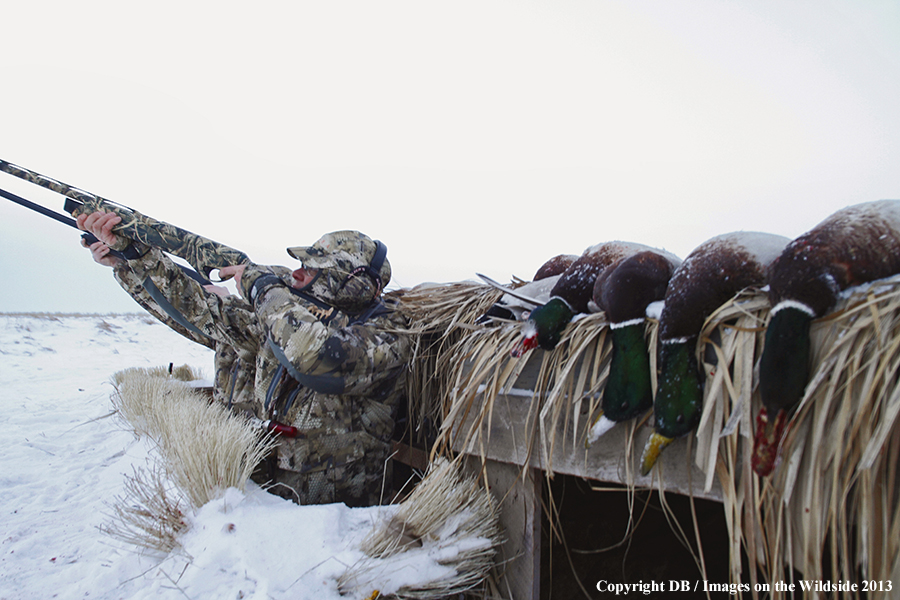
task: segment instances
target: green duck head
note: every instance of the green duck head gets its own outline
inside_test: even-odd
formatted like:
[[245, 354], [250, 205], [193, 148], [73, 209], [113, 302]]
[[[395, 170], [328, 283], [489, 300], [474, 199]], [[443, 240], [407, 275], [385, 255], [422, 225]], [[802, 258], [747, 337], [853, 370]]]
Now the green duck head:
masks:
[[654, 402], [655, 429], [663, 436], [674, 438], [688, 434], [699, 422], [702, 408], [702, 394], [703, 386], [694, 352], [696, 338], [692, 337], [685, 341], [662, 343], [659, 350], [660, 370], [657, 393]]
[[530, 350], [538, 346], [546, 350], [552, 350], [557, 345], [566, 326], [576, 314], [566, 301], [558, 297], [553, 297], [545, 304], [532, 310], [523, 328], [523, 336], [512, 351], [512, 356], [520, 357]]
[[807, 306], [797, 302], [781, 302], [773, 311], [766, 333], [764, 349], [760, 361], [760, 391], [763, 407], [757, 419], [757, 427], [752, 458], [753, 470], [763, 477], [771, 472], [778, 454], [788, 413], [797, 405], [803, 396], [809, 377], [809, 366], [811, 349], [809, 334], [814, 312]]
[[694, 353], [697, 337], [692, 337], [685, 340], [662, 342], [659, 349], [660, 370], [657, 393], [653, 403], [655, 424], [655, 431], [648, 444], [656, 440], [654, 451], [645, 448], [642, 469], [644, 475], [653, 467], [660, 451], [674, 439], [686, 435], [698, 425], [701, 416], [703, 386]]
[[612, 348], [610, 369], [601, 404], [602, 412], [601, 418], [596, 421], [592, 430], [591, 443], [598, 438], [615, 423], [625, 421], [637, 416], [651, 407], [653, 402], [651, 383], [649, 354], [644, 336], [645, 325], [644, 319], [611, 326]]

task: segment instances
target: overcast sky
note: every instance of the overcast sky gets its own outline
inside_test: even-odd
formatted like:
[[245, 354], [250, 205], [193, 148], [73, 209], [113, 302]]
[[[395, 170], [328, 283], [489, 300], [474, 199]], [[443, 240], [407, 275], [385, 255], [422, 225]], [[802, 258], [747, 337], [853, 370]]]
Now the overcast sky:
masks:
[[[34, 1], [7, 3], [0, 26], [0, 157], [241, 249], [259, 263], [294, 264], [283, 248], [312, 242], [326, 231], [360, 229], [387, 243], [396, 286], [467, 279], [482, 271], [498, 279], [529, 278], [546, 258], [617, 238], [662, 247], [682, 256], [711, 236], [743, 228], [797, 236], [846, 204], [900, 196], [900, 6], [896, 1], [516, 1], [200, 2], [159, 0], [153, 3]], [[135, 311], [136, 306], [79, 244], [77, 232], [0, 199], [0, 311]], [[0, 173], [0, 187], [61, 210], [62, 199]]]

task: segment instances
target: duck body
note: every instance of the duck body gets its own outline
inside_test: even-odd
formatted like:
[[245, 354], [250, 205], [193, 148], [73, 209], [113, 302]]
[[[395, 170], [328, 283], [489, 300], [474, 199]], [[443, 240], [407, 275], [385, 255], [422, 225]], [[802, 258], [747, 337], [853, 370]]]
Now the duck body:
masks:
[[760, 476], [768, 475], [774, 467], [789, 414], [802, 398], [808, 381], [811, 352], [809, 333], [812, 321], [827, 314], [834, 306], [841, 291], [853, 286], [883, 278], [900, 272], [900, 200], [884, 200], [850, 206], [835, 213], [806, 233], [791, 242], [773, 264], [769, 280], [770, 318], [760, 365], [760, 390], [763, 406], [757, 418], [757, 429], [752, 457], [752, 467]]
[[578, 259], [578, 255], [568, 254], [560, 254], [546, 261], [538, 270], [531, 280], [535, 282], [551, 277], [561, 275], [574, 261]]
[[551, 292], [551, 297], [556, 296], [564, 299], [576, 313], [586, 313], [590, 311], [589, 305], [593, 298], [595, 282], [602, 272], [612, 265], [625, 258], [642, 251], [653, 250], [648, 246], [632, 242], [612, 241], [591, 246], [564, 271]]
[[707, 317], [739, 291], [748, 287], [765, 285], [768, 267], [781, 253], [790, 241], [787, 237], [766, 233], [738, 231], [713, 237], [693, 250], [673, 276], [666, 293], [660, 319], [660, 341], [665, 344], [698, 336]]
[[617, 423], [634, 418], [651, 407], [653, 398], [651, 383], [649, 355], [644, 335], [646, 311], [648, 304], [663, 299], [670, 279], [681, 261], [678, 257], [660, 250], [652, 249], [640, 251], [618, 260], [603, 271], [595, 280], [592, 301], [597, 310], [604, 311], [610, 323], [612, 346], [610, 369], [601, 402], [601, 414], [592, 427], [588, 442], [592, 443]]
[[645, 447], [641, 472], [648, 474], [662, 449], [676, 438], [687, 434], [698, 425], [702, 410], [703, 380], [696, 359], [696, 348], [700, 332], [706, 320], [714, 311], [740, 291], [749, 287], [762, 287], [766, 283], [769, 266], [781, 253], [790, 241], [785, 237], [766, 233], [738, 231], [717, 236], [705, 242], [692, 251], [673, 275], [666, 293], [660, 318], [659, 339], [659, 369], [658, 388], [653, 403], [655, 427], [654, 432]]
[[592, 300], [597, 309], [605, 312], [610, 323], [614, 325], [620, 325], [633, 320], [644, 320], [648, 304], [664, 298], [671, 277], [682, 261], [678, 257], [660, 250], [650, 249], [640, 251], [618, 260], [600, 273], [595, 280], [592, 295]]

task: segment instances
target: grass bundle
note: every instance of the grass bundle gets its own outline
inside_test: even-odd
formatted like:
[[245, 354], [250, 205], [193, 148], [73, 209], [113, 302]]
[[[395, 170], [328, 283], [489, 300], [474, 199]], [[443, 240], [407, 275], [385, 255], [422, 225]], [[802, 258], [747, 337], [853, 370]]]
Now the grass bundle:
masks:
[[[527, 394], [531, 396], [524, 441], [527, 455], [518, 458], [526, 465], [532, 453], [540, 453], [543, 468], [552, 473], [553, 450], [569, 441], [573, 451], [583, 447], [583, 441], [599, 408], [600, 396], [608, 374], [611, 348], [607, 318], [601, 313], [580, 316], [567, 326], [554, 352], [534, 352], [527, 358], [512, 358], [509, 353], [521, 335], [520, 324], [498, 320], [485, 324], [476, 323], [503, 294], [489, 286], [466, 282], [451, 284], [427, 284], [403, 293], [400, 301], [420, 334], [409, 391], [417, 400], [414, 419], [425, 417], [438, 425], [436, 452], [448, 452], [453, 448], [484, 456], [491, 442], [488, 438], [495, 400], [503, 394]], [[646, 327], [654, 371], [657, 323], [651, 320]], [[541, 361], [537, 378], [521, 379], [528, 362]], [[517, 281], [509, 287], [516, 288], [522, 283]]]
[[156, 463], [149, 471], [139, 470], [128, 480], [125, 497], [117, 499], [114, 509], [114, 521], [107, 531], [126, 541], [142, 546], [171, 549], [175, 537], [184, 524], [179, 515], [202, 506], [231, 487], [243, 490], [254, 468], [272, 450], [275, 440], [218, 404], [209, 402], [206, 396], [182, 383], [196, 377], [190, 370], [134, 369], [117, 372], [113, 377], [115, 391], [112, 397], [114, 408], [137, 434], [153, 441], [156, 453]]
[[498, 395], [510, 390], [527, 362], [510, 358], [509, 350], [517, 338], [518, 331], [516, 327], [505, 326], [500, 328], [490, 328], [474, 330], [463, 336], [449, 349], [444, 359], [438, 364], [443, 366], [446, 378], [446, 389], [443, 395], [442, 418], [439, 440], [440, 448], [465, 448], [467, 452], [484, 455], [484, 450], [491, 441], [484, 437], [482, 425], [490, 421], [494, 402]]
[[[494, 562], [494, 557], [501, 542], [497, 511], [489, 492], [480, 487], [476, 478], [464, 476], [460, 462], [437, 458], [431, 465], [423, 480], [390, 518], [375, 527], [360, 546], [367, 558], [352, 566], [338, 582], [341, 593], [355, 592], [357, 597], [367, 597], [374, 589], [379, 591], [378, 597], [411, 599], [440, 598], [469, 591], [481, 585]], [[393, 587], [391, 581], [393, 573], [401, 571], [408, 563], [407, 559], [418, 559], [423, 552], [443, 568], [432, 578], [415, 583]]]
[[[600, 313], [581, 317], [567, 326], [556, 349], [551, 352], [536, 352], [525, 358], [512, 358], [509, 353], [521, 335], [520, 326], [514, 322], [467, 330], [453, 345], [446, 348], [446, 355], [437, 364], [445, 369], [442, 414], [441, 441], [444, 447], [461, 448], [470, 453], [483, 455], [490, 442], [489, 435], [494, 403], [503, 394], [525, 394], [531, 397], [524, 443], [527, 455], [518, 458], [526, 465], [533, 452], [540, 453], [542, 467], [552, 474], [552, 458], [556, 445], [570, 443], [573, 452], [581, 448], [591, 423], [590, 417], [599, 410], [600, 395], [608, 375], [611, 347], [605, 315]], [[521, 377], [531, 361], [539, 361], [538, 376], [526, 380]], [[655, 332], [655, 323], [649, 323], [648, 334]]]
[[[571, 429], [572, 453], [582, 449], [594, 416], [599, 414], [601, 397], [608, 376], [611, 353], [611, 338], [608, 338], [609, 324], [603, 312], [581, 317], [568, 327], [554, 352], [544, 353], [537, 389], [545, 397], [539, 416], [541, 439], [542, 463], [552, 473], [552, 457], [557, 443], [566, 443], [565, 435]], [[556, 440], [559, 431], [565, 432], [563, 440]], [[648, 331], [655, 332], [656, 326], [651, 321]], [[655, 376], [651, 384], [655, 391]]]
[[148, 469], [135, 468], [133, 475], [126, 477], [125, 495], [116, 499], [112, 506], [113, 513], [109, 522], [101, 527], [101, 531], [126, 543], [140, 548], [167, 553], [179, 546], [178, 538], [189, 526], [185, 515], [189, 510], [182, 494], [174, 488], [158, 464]]
[[749, 563], [749, 578], [752, 584], [756, 583], [758, 568], [765, 564], [764, 539], [760, 536], [761, 519], [757, 509], [759, 505], [759, 478], [752, 472], [750, 459], [753, 445], [753, 417], [759, 409], [760, 401], [756, 391], [755, 368], [763, 347], [769, 302], [766, 294], [754, 289], [748, 289], [738, 294], [710, 315], [701, 331], [698, 360], [706, 375], [703, 410], [696, 434], [695, 463], [706, 475], [704, 490], [710, 490], [716, 475], [721, 486], [724, 513], [729, 534], [729, 550], [732, 582], [742, 581], [741, 548], [746, 549]]
[[486, 312], [503, 294], [489, 286], [472, 282], [460, 282], [445, 284], [423, 284], [398, 294], [401, 310], [411, 319], [415, 341], [410, 372], [406, 380], [410, 414], [413, 422], [420, 425], [426, 423], [442, 423], [444, 400], [454, 385], [454, 361], [459, 353], [455, 347], [465, 335], [483, 328], [475, 325], [476, 320]]

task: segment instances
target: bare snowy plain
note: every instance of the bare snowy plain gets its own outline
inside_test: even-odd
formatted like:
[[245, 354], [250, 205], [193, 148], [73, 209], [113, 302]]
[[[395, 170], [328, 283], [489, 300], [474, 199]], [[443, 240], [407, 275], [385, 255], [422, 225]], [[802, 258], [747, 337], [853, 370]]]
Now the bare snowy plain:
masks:
[[[211, 377], [213, 352], [178, 336], [165, 326], [144, 315], [69, 316], [0, 314], [0, 567], [0, 600], [61, 598], [138, 599], [149, 598], [232, 599], [340, 599], [336, 579], [363, 556], [356, 546], [378, 520], [390, 514], [392, 507], [350, 509], [342, 504], [301, 507], [267, 493], [250, 482], [245, 493], [234, 489], [190, 515], [190, 528], [181, 536], [181, 548], [167, 554], [137, 550], [104, 532], [117, 497], [123, 497], [127, 477], [152, 459], [151, 443], [136, 436], [112, 410], [110, 377], [123, 368], [188, 364]], [[433, 575], [439, 566], [424, 556], [405, 561], [405, 567], [385, 576], [377, 585], [383, 591]]]

